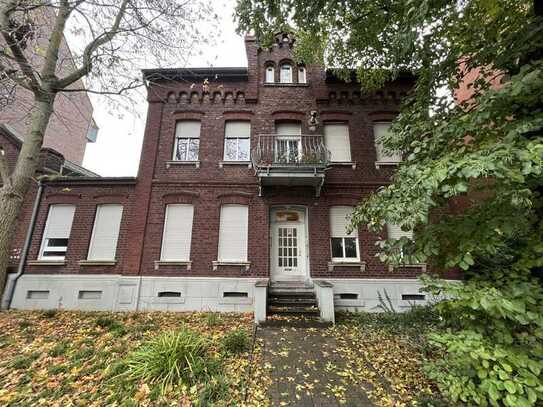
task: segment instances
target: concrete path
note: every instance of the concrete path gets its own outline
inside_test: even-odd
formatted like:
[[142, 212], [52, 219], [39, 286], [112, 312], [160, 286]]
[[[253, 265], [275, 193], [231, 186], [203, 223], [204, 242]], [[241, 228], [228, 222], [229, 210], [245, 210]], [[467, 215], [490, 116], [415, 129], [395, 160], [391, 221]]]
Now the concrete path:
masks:
[[328, 407], [345, 406], [359, 407], [373, 406], [367, 395], [372, 391], [372, 384], [353, 376], [353, 362], [345, 359], [338, 350], [338, 341], [332, 334], [331, 329], [323, 328], [271, 327], [258, 328], [257, 335], [263, 347], [263, 359], [264, 367], [269, 371], [272, 381], [269, 391], [272, 406]]

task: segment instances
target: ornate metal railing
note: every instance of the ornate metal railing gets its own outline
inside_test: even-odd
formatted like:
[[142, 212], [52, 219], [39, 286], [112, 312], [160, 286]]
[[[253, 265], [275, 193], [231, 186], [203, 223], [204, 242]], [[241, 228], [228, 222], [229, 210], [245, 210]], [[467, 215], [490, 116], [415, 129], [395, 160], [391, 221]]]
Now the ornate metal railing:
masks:
[[330, 153], [326, 148], [323, 135], [311, 135], [289, 136], [273, 134], [258, 135], [258, 145], [251, 151], [252, 163], [255, 170], [275, 168], [302, 168], [306, 167], [313, 168], [323, 168], [327, 166], [330, 158]]

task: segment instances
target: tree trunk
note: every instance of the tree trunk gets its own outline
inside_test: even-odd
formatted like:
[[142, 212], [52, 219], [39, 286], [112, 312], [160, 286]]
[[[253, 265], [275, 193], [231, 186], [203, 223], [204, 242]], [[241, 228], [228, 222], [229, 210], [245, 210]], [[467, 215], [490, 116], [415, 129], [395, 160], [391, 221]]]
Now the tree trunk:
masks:
[[54, 93], [36, 96], [35, 103], [31, 116], [31, 131], [26, 136], [11, 176], [11, 185], [3, 185], [0, 189], [0, 294], [4, 291], [12, 241], [17, 227], [17, 221], [26, 195], [30, 187], [32, 179], [38, 167], [40, 153], [46, 129], [53, 111], [53, 105], [55, 97]]

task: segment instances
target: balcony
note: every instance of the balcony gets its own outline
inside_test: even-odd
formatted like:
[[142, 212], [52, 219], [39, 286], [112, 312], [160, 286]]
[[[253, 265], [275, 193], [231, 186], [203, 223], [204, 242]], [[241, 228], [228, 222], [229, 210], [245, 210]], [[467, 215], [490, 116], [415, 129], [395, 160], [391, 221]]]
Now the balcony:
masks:
[[319, 196], [325, 177], [325, 171], [329, 163], [330, 153], [325, 146], [323, 135], [288, 135], [266, 134], [258, 136], [258, 144], [252, 151], [252, 164], [259, 181], [259, 194], [262, 195], [262, 186], [311, 186], [315, 188], [316, 196]]

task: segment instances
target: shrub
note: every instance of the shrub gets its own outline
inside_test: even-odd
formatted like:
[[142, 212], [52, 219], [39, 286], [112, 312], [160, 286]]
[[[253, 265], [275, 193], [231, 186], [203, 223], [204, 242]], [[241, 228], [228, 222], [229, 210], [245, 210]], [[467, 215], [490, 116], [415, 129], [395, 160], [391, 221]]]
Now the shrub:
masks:
[[126, 334], [126, 330], [122, 323], [113, 318], [109, 317], [99, 317], [95, 320], [96, 325], [104, 329], [108, 329], [111, 332], [116, 336], [122, 336]]
[[53, 357], [57, 357], [65, 354], [68, 348], [68, 344], [65, 342], [61, 342], [57, 344], [48, 352], [49, 356]]
[[57, 314], [57, 310], [55, 309], [48, 309], [50, 310], [46, 310], [41, 313], [41, 317], [45, 319], [50, 319], [55, 318]]
[[437, 309], [448, 323], [449, 329], [429, 335], [430, 342], [441, 352], [441, 357], [426, 368], [430, 377], [437, 382], [445, 396], [455, 403], [460, 401], [478, 405], [530, 406], [540, 404], [543, 399], [543, 347], [543, 289], [541, 283], [511, 271], [507, 273], [494, 272], [490, 275], [473, 278], [462, 284], [427, 280], [427, 287], [434, 292], [443, 291], [449, 299], [438, 304]]
[[244, 352], [249, 350], [250, 344], [250, 338], [248, 334], [245, 330], [241, 329], [235, 329], [227, 334], [223, 339], [223, 346], [224, 350], [230, 353], [237, 354]]
[[215, 359], [210, 356], [208, 341], [201, 335], [187, 329], [167, 332], [152, 339], [128, 356], [126, 363], [128, 377], [135, 380], [140, 380], [153, 385], [159, 385], [161, 393], [179, 384], [185, 384], [189, 386], [204, 381], [218, 371], [218, 364]]

